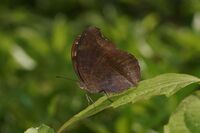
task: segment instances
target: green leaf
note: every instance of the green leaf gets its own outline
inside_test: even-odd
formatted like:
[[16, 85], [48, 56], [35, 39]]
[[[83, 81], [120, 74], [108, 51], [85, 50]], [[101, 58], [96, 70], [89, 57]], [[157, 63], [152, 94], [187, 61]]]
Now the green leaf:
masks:
[[57, 16], [55, 19], [52, 31], [52, 41], [53, 45], [52, 43], [54, 49], [56, 50], [54, 51], [60, 52], [64, 49], [66, 44], [68, 43], [66, 42], [68, 38], [66, 37], [68, 37], [67, 34], [67, 23], [64, 17], [60, 15], [61, 16]]
[[41, 126], [34, 128], [32, 127], [26, 130], [24, 133], [54, 133], [54, 130], [51, 128], [43, 124]]
[[157, 95], [163, 95], [170, 96], [172, 95], [182, 88], [193, 83], [200, 82], [200, 79], [196, 77], [184, 74], [180, 74], [170, 73], [169, 74], [165, 74], [157, 76], [154, 78], [146, 80], [140, 82], [137, 87], [131, 88], [123, 92], [124, 93], [110, 95], [108, 98], [108, 96], [104, 96], [97, 100], [96, 102], [89, 106], [85, 109], [74, 116], [69, 120], [65, 122], [63, 126], [58, 130], [58, 133], [60, 133], [66, 129], [67, 127], [80, 120], [91, 116], [107, 108], [113, 107], [115, 108], [117, 107], [131, 102], [134, 103], [140, 100], [147, 99]]
[[195, 94], [197, 95], [191, 95], [182, 101], [174, 113], [170, 118], [168, 125], [165, 128], [165, 133], [199, 133], [200, 131], [200, 95], [200, 91], [199, 91]]

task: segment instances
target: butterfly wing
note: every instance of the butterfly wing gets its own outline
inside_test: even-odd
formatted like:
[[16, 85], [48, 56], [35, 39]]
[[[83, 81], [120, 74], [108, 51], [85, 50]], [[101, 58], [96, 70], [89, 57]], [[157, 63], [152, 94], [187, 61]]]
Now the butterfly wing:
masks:
[[101, 50], [96, 41], [96, 37], [94, 36], [99, 36], [99, 34], [98, 29], [94, 27], [91, 27], [84, 31], [81, 36], [78, 36], [75, 40], [72, 47], [72, 51], [71, 55], [74, 69], [80, 81], [80, 86], [82, 87], [90, 92], [98, 92], [98, 89], [95, 83], [97, 83], [91, 79], [93, 77], [89, 74], [92, 69], [96, 60], [98, 60], [99, 57], [100, 59], [101, 54]]
[[72, 53], [72, 58], [75, 70], [82, 84], [84, 84], [85, 88], [89, 91], [94, 93], [102, 91], [109, 92], [119, 92], [132, 86], [136, 85], [140, 77], [140, 68], [138, 62], [134, 56], [122, 51], [117, 49], [113, 44], [102, 36], [99, 29], [94, 27], [89, 27], [81, 36], [81, 37], [76, 40], [73, 46], [72, 51], [77, 51]]

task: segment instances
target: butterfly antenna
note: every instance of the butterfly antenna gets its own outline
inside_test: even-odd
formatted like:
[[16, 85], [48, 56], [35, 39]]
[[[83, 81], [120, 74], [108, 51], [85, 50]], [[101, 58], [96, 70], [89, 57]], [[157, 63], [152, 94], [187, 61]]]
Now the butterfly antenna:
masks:
[[78, 82], [80, 81], [73, 79], [63, 76], [56, 76], [56, 78], [59, 78], [68, 80]]

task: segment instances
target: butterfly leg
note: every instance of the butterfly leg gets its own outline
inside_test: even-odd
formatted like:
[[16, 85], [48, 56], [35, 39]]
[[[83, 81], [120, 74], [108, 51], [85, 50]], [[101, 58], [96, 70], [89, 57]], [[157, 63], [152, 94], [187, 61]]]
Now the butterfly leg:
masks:
[[90, 96], [86, 93], [85, 95], [88, 102], [88, 105], [95, 103], [94, 102]]
[[105, 90], [101, 90], [101, 91], [98, 92], [101, 93], [103, 92], [107, 97], [108, 101], [110, 101], [112, 104], [113, 102], [110, 98], [110, 97], [106, 91]]

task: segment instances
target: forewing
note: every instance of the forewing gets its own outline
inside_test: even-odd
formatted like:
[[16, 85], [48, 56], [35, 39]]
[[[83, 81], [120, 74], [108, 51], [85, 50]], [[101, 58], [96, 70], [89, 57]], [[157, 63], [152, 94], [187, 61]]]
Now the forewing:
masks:
[[84, 86], [84, 88], [91, 92], [98, 92], [97, 82], [93, 79], [92, 78], [91, 71], [93, 68], [96, 60], [97, 61], [102, 55], [102, 51], [101, 46], [99, 46], [96, 40], [96, 37], [101, 35], [100, 34], [99, 29], [92, 27], [93, 28], [89, 28], [85, 31], [82, 34], [75, 42], [72, 47], [72, 51], [76, 51], [77, 52], [72, 52], [72, 59], [74, 68], [81, 82], [81, 86]]

